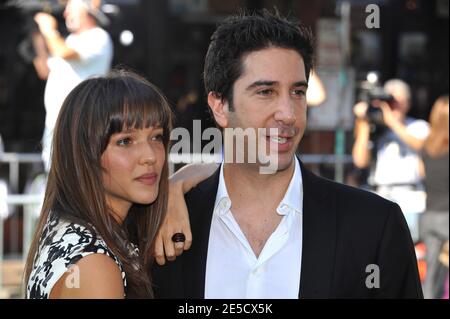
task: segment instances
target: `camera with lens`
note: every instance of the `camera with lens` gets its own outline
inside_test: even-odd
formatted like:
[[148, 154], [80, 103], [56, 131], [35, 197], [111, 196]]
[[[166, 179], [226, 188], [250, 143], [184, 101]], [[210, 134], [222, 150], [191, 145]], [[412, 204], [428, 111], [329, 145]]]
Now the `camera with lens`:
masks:
[[20, 57], [27, 63], [32, 63], [33, 59], [35, 58], [36, 54], [33, 44], [32, 35], [37, 32], [39, 32], [39, 28], [34, 20], [34, 15], [39, 12], [45, 12], [56, 16], [60, 16], [64, 9], [64, 5], [60, 1], [54, 0], [41, 1], [35, 0], [16, 0], [14, 1], [10, 1], [6, 3], [4, 8], [7, 13], [13, 16], [16, 21], [19, 28], [13, 28], [12, 30], [17, 33], [17, 37], [21, 39], [17, 46], [17, 51]]
[[391, 107], [394, 99], [392, 95], [385, 90], [378, 82], [378, 76], [373, 73], [369, 73], [367, 77], [367, 81], [362, 82], [360, 86], [359, 101], [365, 101], [368, 105], [368, 109], [366, 115], [367, 120], [373, 125], [378, 126], [384, 126], [383, 114], [381, 108], [377, 104], [377, 102], [382, 101], [387, 103]]
[[374, 101], [381, 101], [386, 102], [391, 108], [392, 106], [393, 96], [385, 91], [383, 87], [373, 87], [368, 93], [367, 104], [368, 102], [369, 107], [367, 111], [367, 118], [369, 122], [378, 125], [384, 125], [383, 114], [381, 108], [375, 105], [374, 106]]

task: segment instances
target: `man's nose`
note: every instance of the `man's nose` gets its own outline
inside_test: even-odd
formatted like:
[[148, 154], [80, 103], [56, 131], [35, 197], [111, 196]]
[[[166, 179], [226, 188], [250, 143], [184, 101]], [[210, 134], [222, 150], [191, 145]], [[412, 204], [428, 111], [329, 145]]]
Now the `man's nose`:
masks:
[[295, 104], [291, 97], [289, 96], [290, 97], [286, 97], [280, 98], [274, 117], [277, 122], [280, 122], [285, 125], [292, 125], [294, 124], [296, 120], [295, 111]]

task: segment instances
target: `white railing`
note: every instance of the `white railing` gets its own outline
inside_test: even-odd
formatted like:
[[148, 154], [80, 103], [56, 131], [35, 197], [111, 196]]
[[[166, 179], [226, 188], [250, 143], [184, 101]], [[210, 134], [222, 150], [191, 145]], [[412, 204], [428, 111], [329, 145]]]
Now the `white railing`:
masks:
[[[8, 163], [9, 167], [9, 176], [8, 183], [10, 191], [15, 195], [7, 195], [5, 201], [7, 205], [15, 205], [17, 206], [35, 204], [40, 202], [41, 195], [30, 195], [16, 194], [19, 189], [19, 182], [20, 164], [42, 163], [42, 158], [40, 153], [6, 153], [0, 152], [0, 164], [4, 163]], [[3, 241], [4, 235], [4, 216], [0, 213], [0, 292], [2, 291], [3, 285], [3, 277], [4, 273], [3, 269], [4, 251], [4, 245]], [[32, 225], [28, 215], [24, 211], [25, 221], [24, 219], [23, 243], [29, 243], [31, 239], [32, 233], [31, 229]], [[22, 245], [26, 249], [21, 251], [26, 251], [28, 246]], [[1, 197], [0, 200], [4, 200]]]

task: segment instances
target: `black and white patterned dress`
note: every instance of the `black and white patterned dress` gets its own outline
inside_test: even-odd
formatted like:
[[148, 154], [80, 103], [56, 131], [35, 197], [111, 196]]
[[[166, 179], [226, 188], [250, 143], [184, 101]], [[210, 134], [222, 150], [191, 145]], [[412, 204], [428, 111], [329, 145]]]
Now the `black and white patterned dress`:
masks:
[[27, 290], [26, 297], [33, 299], [47, 299], [54, 285], [69, 268], [82, 258], [91, 254], [96, 253], [104, 254], [112, 258], [119, 267], [122, 276], [125, 293], [127, 284], [124, 270], [122, 264], [110, 250], [103, 239], [98, 234], [94, 243], [93, 236], [89, 229], [81, 225], [65, 221], [52, 214], [49, 218], [42, 234], [39, 247], [34, 259], [33, 266], [27, 285]]

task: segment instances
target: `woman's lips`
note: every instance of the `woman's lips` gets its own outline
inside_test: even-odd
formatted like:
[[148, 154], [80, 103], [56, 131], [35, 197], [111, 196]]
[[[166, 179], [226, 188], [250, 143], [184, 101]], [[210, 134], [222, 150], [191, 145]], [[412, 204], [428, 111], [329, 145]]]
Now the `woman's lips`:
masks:
[[151, 185], [155, 184], [157, 180], [157, 176], [159, 176], [155, 173], [148, 173], [150, 174], [145, 174], [138, 177], [136, 180], [146, 185]]

